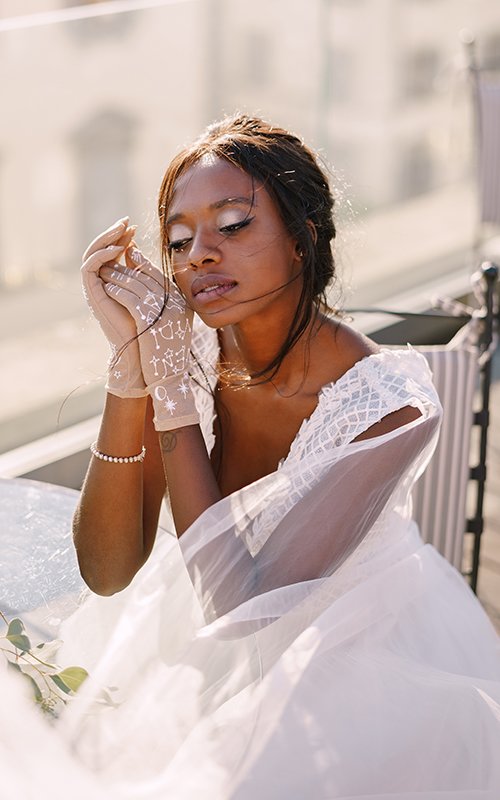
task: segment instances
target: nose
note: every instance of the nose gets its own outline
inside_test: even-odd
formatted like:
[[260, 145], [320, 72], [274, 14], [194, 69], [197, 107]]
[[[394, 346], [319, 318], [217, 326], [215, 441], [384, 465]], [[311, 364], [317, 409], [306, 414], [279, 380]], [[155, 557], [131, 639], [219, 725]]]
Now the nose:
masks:
[[219, 263], [221, 259], [221, 255], [218, 242], [214, 241], [214, 238], [200, 232], [196, 234], [193, 238], [189, 254], [189, 264], [193, 270]]

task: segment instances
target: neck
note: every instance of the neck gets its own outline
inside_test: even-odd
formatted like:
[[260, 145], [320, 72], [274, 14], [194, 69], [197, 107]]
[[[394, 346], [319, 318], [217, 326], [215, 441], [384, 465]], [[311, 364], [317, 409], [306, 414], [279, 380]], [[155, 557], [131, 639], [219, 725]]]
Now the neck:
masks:
[[[245, 378], [251, 386], [251, 376], [261, 373], [276, 357], [284, 345], [291, 321], [283, 321], [274, 319], [270, 325], [252, 325], [252, 319], [227, 327], [221, 333], [222, 352], [228, 368], [238, 375], [248, 376]], [[304, 380], [307, 369], [310, 340], [319, 327], [321, 321], [312, 319], [308, 327], [284, 358], [276, 371], [265, 375], [255, 381], [259, 383], [272, 375], [272, 385], [280, 392], [295, 391]]]

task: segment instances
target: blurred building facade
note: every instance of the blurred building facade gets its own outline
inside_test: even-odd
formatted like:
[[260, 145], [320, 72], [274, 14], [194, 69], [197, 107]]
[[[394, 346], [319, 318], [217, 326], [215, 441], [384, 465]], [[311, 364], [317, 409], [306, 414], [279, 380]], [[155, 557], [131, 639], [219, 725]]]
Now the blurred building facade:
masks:
[[[364, 289], [363, 300], [371, 302], [444, 269], [454, 268], [468, 241], [473, 209], [473, 178], [471, 98], [459, 32], [467, 27], [476, 35], [480, 62], [500, 67], [500, 14], [492, 0], [253, 0], [178, 0], [154, 7], [84, 19], [60, 19], [75, 7], [99, 10], [97, 0], [0, 0], [0, 91], [2, 114], [0, 139], [0, 354], [7, 385], [0, 408], [0, 451], [55, 429], [62, 400], [84, 381], [102, 375], [107, 354], [104, 339], [89, 317], [79, 286], [79, 266], [82, 250], [103, 228], [127, 213], [140, 227], [139, 243], [154, 257], [156, 253], [156, 194], [165, 168], [175, 151], [220, 115], [238, 110], [259, 114], [302, 135], [336, 171], [338, 183], [365, 232], [365, 248], [355, 266], [353, 281]], [[81, 420], [99, 410], [103, 392], [94, 388], [70, 404], [63, 423]], [[1, 22], [19, 14], [32, 16], [32, 24], [4, 30]], [[42, 25], [41, 12], [51, 14]]]
[[[212, 119], [237, 108], [266, 116], [301, 133], [353, 186], [353, 201], [359, 211], [377, 209], [467, 177], [472, 169], [467, 145], [471, 127], [464, 124], [468, 87], [460, 62], [459, 29], [470, 24], [474, 7], [474, 32], [480, 42], [483, 60], [500, 60], [500, 18], [494, 3], [471, 0], [263, 0], [249, 4], [234, 0], [194, 0], [157, 8], [0, 33], [0, 75], [3, 121], [0, 131], [0, 282], [18, 284], [72, 264], [87, 242], [108, 222], [128, 212], [143, 225], [154, 217], [155, 196], [162, 172], [173, 152]], [[0, 18], [20, 12], [20, 4], [14, 0], [0, 0]], [[51, 0], [44, 3], [44, 10], [63, 10], [74, 3]], [[40, 2], [23, 2], [22, 14], [37, 13]]]

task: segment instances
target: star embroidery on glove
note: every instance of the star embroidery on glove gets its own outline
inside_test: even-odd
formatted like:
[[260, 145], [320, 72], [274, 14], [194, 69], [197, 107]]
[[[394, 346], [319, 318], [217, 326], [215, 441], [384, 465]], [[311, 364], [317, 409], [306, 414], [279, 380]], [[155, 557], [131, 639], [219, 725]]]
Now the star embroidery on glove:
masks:
[[122, 376], [122, 375], [121, 371], [117, 370], [114, 373], [114, 377], [118, 379]]
[[157, 364], [160, 363], [160, 359], [157, 357], [153, 355], [149, 362], [149, 363], [153, 365], [154, 369], [154, 376], [158, 378], [159, 373], [157, 369]]
[[137, 264], [139, 265], [144, 264], [146, 260], [142, 254], [138, 249], [134, 248], [133, 248], [130, 254], [131, 259]]
[[161, 308], [159, 302], [158, 296], [153, 292], [151, 290], [147, 290], [147, 292], [143, 302], [147, 306], [151, 306], [157, 311], [161, 312]]
[[177, 405], [177, 403], [169, 398], [167, 395], [167, 399], [164, 404], [165, 408], [169, 411], [172, 416], [174, 412]]
[[182, 381], [179, 385], [178, 390], [183, 396], [185, 399], [189, 391], [189, 387], [183, 382]]

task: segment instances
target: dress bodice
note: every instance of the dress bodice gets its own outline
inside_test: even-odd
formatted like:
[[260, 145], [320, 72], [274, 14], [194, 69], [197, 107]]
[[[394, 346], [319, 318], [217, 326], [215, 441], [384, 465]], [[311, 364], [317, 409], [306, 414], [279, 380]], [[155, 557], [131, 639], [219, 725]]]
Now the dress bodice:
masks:
[[[291, 444], [288, 454], [277, 467], [286, 468], [310, 458], [324, 450], [349, 444], [358, 436], [385, 416], [407, 405], [417, 406], [424, 415], [433, 407], [440, 410], [440, 402], [432, 381], [431, 373], [426, 358], [409, 346], [398, 350], [384, 348], [378, 353], [364, 357], [343, 374], [338, 380], [325, 384], [319, 392], [317, 405], [311, 416], [305, 419]], [[217, 366], [220, 350], [216, 331], [205, 325], [197, 318], [194, 326], [192, 349], [195, 358], [193, 369], [195, 398], [205, 441], [209, 454], [214, 446], [213, 424], [215, 417], [214, 391], [217, 381]]]
[[[325, 475], [332, 466], [359, 449], [355, 439], [385, 416], [406, 406], [418, 407], [424, 420], [440, 415], [441, 408], [426, 359], [410, 347], [398, 350], [383, 349], [358, 361], [336, 381], [325, 384], [319, 393], [317, 406], [309, 417], [304, 420], [292, 442], [287, 456], [277, 465], [273, 487], [274, 501], [264, 507], [247, 528], [246, 535], [247, 545], [252, 555], [257, 554], [279, 522]], [[213, 425], [215, 414], [213, 393], [216, 385], [219, 350], [217, 332], [198, 322], [193, 339], [195, 395], [207, 448], [210, 453], [214, 443]], [[424, 447], [410, 463], [394, 491], [393, 503], [384, 510], [386, 514], [396, 509], [399, 516], [409, 519], [411, 515], [410, 495], [413, 484], [430, 457], [433, 447]], [[395, 431], [373, 440], [377, 445], [399, 434]], [[383, 530], [384, 514], [373, 525], [373, 532]], [[251, 487], [246, 487], [247, 496], [252, 493]], [[365, 441], [363, 448], [371, 448]]]

